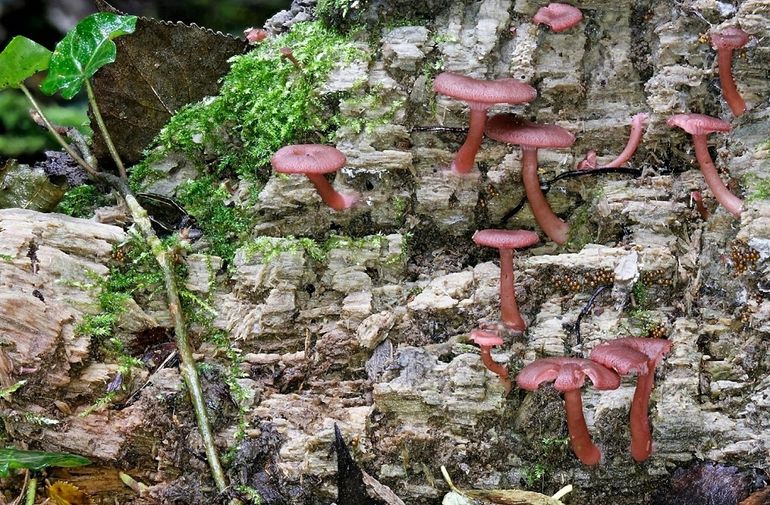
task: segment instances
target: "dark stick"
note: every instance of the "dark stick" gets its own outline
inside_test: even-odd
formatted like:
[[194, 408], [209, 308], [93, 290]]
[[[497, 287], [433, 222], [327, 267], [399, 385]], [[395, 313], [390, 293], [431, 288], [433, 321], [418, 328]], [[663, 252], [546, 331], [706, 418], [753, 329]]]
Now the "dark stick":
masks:
[[[547, 194], [550, 190], [553, 184], [558, 181], [563, 179], [593, 175], [600, 175], [614, 173], [626, 174], [630, 175], [641, 176], [642, 171], [637, 169], [625, 168], [600, 167], [600, 168], [580, 170], [576, 170], [565, 172], [547, 181], [541, 182], [541, 187], [543, 194]], [[501, 225], [505, 223], [509, 220], [521, 210], [527, 201], [526, 195], [523, 195], [520, 201], [501, 218]]]
[[410, 130], [413, 132], [435, 132], [442, 133], [440, 132], [457, 133], [468, 133], [468, 127], [456, 127], [434, 126], [415, 126]]
[[596, 298], [607, 288], [610, 286], [608, 285], [599, 285], [596, 289], [591, 296], [588, 301], [579, 314], [577, 318], [574, 326], [574, 330], [576, 338], [576, 345], [580, 345], [582, 343], [582, 339], [580, 331], [580, 325], [583, 318], [592, 308]]

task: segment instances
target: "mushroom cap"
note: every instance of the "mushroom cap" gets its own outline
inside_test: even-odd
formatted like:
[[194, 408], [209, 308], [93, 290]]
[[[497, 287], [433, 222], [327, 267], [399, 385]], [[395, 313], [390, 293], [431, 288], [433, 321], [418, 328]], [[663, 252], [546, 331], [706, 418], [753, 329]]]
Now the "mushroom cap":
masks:
[[539, 242], [538, 234], [533, 232], [524, 230], [485, 229], [476, 231], [473, 236], [473, 240], [477, 245], [501, 249], [519, 249], [531, 246]]
[[478, 345], [482, 347], [490, 347], [502, 345], [504, 343], [503, 339], [499, 335], [497, 331], [488, 329], [476, 328], [471, 331], [470, 338]]
[[491, 138], [506, 143], [535, 148], [563, 148], [572, 146], [575, 141], [575, 136], [567, 130], [555, 124], [538, 124], [519, 118], [512, 114], [498, 114], [489, 119], [486, 126], [486, 134]]
[[436, 92], [468, 103], [472, 106], [476, 104], [489, 106], [500, 103], [517, 104], [530, 102], [536, 98], [537, 92], [533, 87], [516, 79], [510, 78], [491, 80], [482, 80], [454, 73], [445, 72], [438, 75], [434, 81], [433, 87]]
[[332, 146], [312, 144], [288, 145], [278, 150], [271, 159], [272, 166], [278, 172], [292, 174], [322, 174], [334, 172], [343, 167], [347, 161], [343, 153]]
[[731, 26], [719, 31], [710, 33], [711, 44], [714, 49], [736, 49], [745, 46], [749, 40], [749, 34], [735, 26]]
[[596, 389], [605, 390], [617, 389], [620, 384], [620, 377], [613, 371], [596, 362], [587, 359], [570, 357], [554, 357], [539, 359], [524, 367], [517, 376], [517, 383], [520, 388], [532, 391], [536, 390], [541, 383], [553, 381], [555, 389], [564, 392], [579, 389], [583, 386], [586, 376], [590, 378]]
[[701, 114], [689, 113], [691, 114], [678, 114], [673, 116], [667, 120], [668, 127], [678, 127], [684, 130], [691, 135], [707, 135], [714, 132], [727, 132], [731, 130], [730, 124], [717, 118]]
[[591, 359], [594, 359], [594, 352], [602, 346], [622, 346], [633, 350], [645, 355], [647, 360], [652, 361], [654, 366], [669, 352], [672, 346], [672, 342], [668, 340], [662, 339], [647, 338], [625, 337], [608, 342], [597, 347], [591, 355]]
[[580, 23], [583, 17], [582, 12], [577, 8], [568, 4], [558, 3], [551, 3], [547, 6], [541, 7], [533, 17], [533, 21], [537, 24], [546, 24], [555, 32], [560, 32], [568, 29]]
[[633, 373], [643, 375], [648, 373], [648, 356], [627, 343], [624, 339], [617, 339], [599, 345], [592, 350], [590, 359], [616, 371], [622, 375]]

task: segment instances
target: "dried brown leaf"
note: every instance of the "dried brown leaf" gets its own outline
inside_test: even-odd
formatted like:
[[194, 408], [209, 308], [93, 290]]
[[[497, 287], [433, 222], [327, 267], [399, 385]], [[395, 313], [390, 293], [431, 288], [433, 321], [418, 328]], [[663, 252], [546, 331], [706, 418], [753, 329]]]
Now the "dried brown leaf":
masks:
[[[139, 19], [134, 34], [116, 39], [118, 48], [116, 61], [100, 70], [94, 77], [92, 82], [99, 107], [109, 132], [124, 163], [133, 164], [141, 159], [143, 151], [175, 112], [187, 104], [199, 101], [206, 96], [218, 94], [219, 81], [229, 70], [228, 58], [247, 50], [247, 41], [197, 26], [158, 20], [144, 17]], [[109, 159], [109, 154], [97, 128], [94, 127], [94, 154], [100, 159]], [[114, 11], [106, 2], [98, 1], [99, 10]]]

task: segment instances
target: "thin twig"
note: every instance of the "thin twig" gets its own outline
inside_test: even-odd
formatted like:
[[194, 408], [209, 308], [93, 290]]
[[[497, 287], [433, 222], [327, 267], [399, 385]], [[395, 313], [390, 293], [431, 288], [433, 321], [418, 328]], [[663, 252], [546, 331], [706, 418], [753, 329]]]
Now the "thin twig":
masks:
[[440, 133], [444, 132], [451, 133], [468, 133], [468, 127], [457, 127], [435, 126], [415, 126], [411, 128], [411, 132], [435, 132]]
[[579, 314], [574, 325], [574, 329], [576, 340], [576, 345], [580, 345], [582, 342], [582, 338], [580, 330], [581, 321], [592, 309], [594, 303], [596, 299], [609, 285], [599, 285], [596, 289], [591, 296], [588, 301]]
[[79, 155], [75, 152], [58, 132], [53, 124], [49, 120], [36, 101], [29, 90], [24, 84], [20, 84], [20, 88], [27, 97], [39, 115], [45, 126], [63, 148], [87, 173], [93, 177], [97, 177], [97, 172]]
[[169, 256], [169, 250], [159, 239], [152, 228], [151, 222], [146, 211], [137, 201], [133, 195], [129, 193], [124, 196], [135, 223], [142, 232], [163, 272], [167, 294], [168, 307], [174, 321], [175, 340], [180, 359], [179, 369], [189, 391], [198, 426], [209, 463], [217, 487], [221, 492], [228, 486], [216, 450], [213, 433], [209, 420], [201, 384], [189, 340], [176, 283], [173, 261]]

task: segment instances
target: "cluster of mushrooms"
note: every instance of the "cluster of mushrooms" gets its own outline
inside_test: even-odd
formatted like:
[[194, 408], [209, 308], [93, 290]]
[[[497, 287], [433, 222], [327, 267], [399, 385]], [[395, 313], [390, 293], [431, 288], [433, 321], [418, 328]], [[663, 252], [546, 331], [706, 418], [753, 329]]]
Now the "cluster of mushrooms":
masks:
[[[648, 414], [648, 407], [656, 366], [671, 349], [671, 342], [662, 338], [617, 338], [596, 346], [588, 359], [577, 357], [552, 357], [536, 360], [521, 370], [516, 379], [519, 388], [534, 392], [542, 383], [553, 382], [555, 389], [563, 393], [571, 447], [580, 461], [587, 465], [597, 465], [601, 459], [601, 452], [592, 441], [585, 422], [580, 391], [587, 376], [598, 390], [611, 390], [620, 387], [620, 375], [637, 374], [637, 383], [630, 409], [631, 455], [636, 462], [645, 461], [651, 454], [652, 444]], [[495, 104], [522, 104], [532, 102], [537, 96], [536, 88], [512, 78], [487, 81], [452, 73], [441, 73], [434, 81], [435, 92], [466, 102], [470, 110], [468, 135], [453, 159], [449, 173], [462, 177], [473, 172], [475, 159], [485, 134], [495, 140], [520, 146], [522, 150], [522, 179], [528, 204], [539, 227], [554, 243], [563, 244], [568, 240], [569, 226], [552, 211], [541, 189], [538, 173], [538, 148], [569, 148], [575, 141], [575, 135], [555, 124], [537, 124], [508, 113], [487, 117], [487, 110]], [[320, 197], [331, 208], [338, 211], [350, 208], [359, 201], [360, 195], [336, 192], [324, 176], [345, 167], [346, 157], [331, 145], [289, 145], [277, 151], [270, 162], [277, 172], [306, 175], [315, 186]], [[473, 239], [477, 245], [498, 248], [500, 255], [500, 322], [509, 332], [522, 334], [527, 327], [518, 310], [514, 290], [513, 250], [529, 247], [539, 242], [539, 236], [532, 231], [488, 229], [475, 232]], [[732, 125], [719, 119], [700, 114], [677, 114], [668, 119], [667, 124], [684, 130], [692, 135], [696, 156], [706, 183], [718, 202], [733, 215], [740, 216], [744, 204], [723, 183], [708, 152], [707, 137], [712, 132], [729, 132]], [[710, 35], [712, 45], [718, 52], [719, 75], [724, 98], [734, 115], [740, 115], [747, 109], [731, 74], [732, 50], [745, 46], [749, 35], [738, 27], [731, 27]], [[506, 366], [495, 362], [490, 350], [505, 343], [498, 329], [483, 326], [473, 330], [469, 336], [480, 347], [483, 364], [499, 377], [508, 395], [513, 386]], [[624, 150], [608, 164], [597, 168], [596, 151], [589, 151], [578, 165], [577, 169], [616, 168], [626, 164], [640, 144], [648, 114], [641, 113], [632, 117], [629, 140]], [[536, 23], [548, 25], [552, 31], [564, 31], [582, 22], [582, 11], [567, 4], [553, 3], [540, 9], [532, 20]]]

